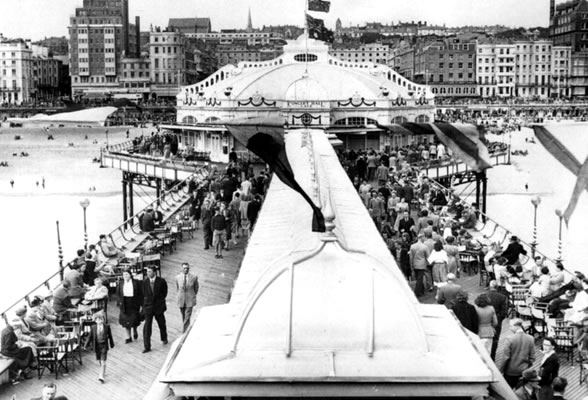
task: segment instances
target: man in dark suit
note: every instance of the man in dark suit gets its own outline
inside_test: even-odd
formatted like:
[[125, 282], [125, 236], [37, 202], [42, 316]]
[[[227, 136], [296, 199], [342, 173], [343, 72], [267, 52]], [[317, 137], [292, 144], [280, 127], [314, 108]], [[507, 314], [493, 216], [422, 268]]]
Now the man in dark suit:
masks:
[[415, 234], [414, 228], [413, 227], [415, 226], [415, 222], [413, 218], [411, 218], [408, 211], [405, 211], [402, 216], [401, 218], [399, 215], [398, 225], [396, 229], [398, 233], [407, 233], [410, 235], [410, 239], [414, 238]]
[[512, 265], [518, 262], [521, 254], [525, 255], [528, 253], [519, 242], [518, 237], [513, 235], [510, 239], [510, 242], [506, 249], [499, 256], [506, 258], [508, 265]]
[[496, 353], [504, 319], [506, 318], [508, 311], [508, 299], [506, 295], [497, 291], [497, 284], [496, 280], [491, 280], [489, 283], [489, 288], [487, 294], [491, 304], [494, 308], [496, 313], [497, 321], [498, 322], [495, 328], [495, 336], [494, 334], [491, 350], [491, 358], [495, 360]]
[[505, 378], [508, 384], [513, 388], [515, 388], [524, 371], [532, 367], [535, 360], [535, 353], [534, 338], [523, 331], [523, 322], [520, 318], [515, 318], [510, 321], [510, 330], [514, 333], [505, 339], [504, 348], [504, 354], [498, 368]]
[[196, 298], [199, 288], [198, 277], [195, 275], [190, 273], [190, 265], [187, 263], [183, 263], [182, 266], [183, 271], [176, 277], [177, 299], [177, 304], [181, 312], [183, 323], [183, 332], [185, 332], [189, 326], [193, 308], [196, 304]]
[[162, 278], [156, 276], [155, 270], [155, 266], [149, 266], [147, 269], [147, 277], [143, 282], [143, 293], [144, 297], [143, 304], [143, 312], [145, 317], [145, 321], [143, 330], [144, 346], [143, 354], [151, 350], [151, 340], [153, 317], [156, 320], [160, 331], [160, 337], [163, 344], [168, 344], [167, 335], [166, 322], [164, 314], [166, 310], [166, 298], [168, 290], [166, 281]]
[[539, 384], [540, 389], [537, 395], [538, 400], [552, 400], [554, 393], [554, 389], [552, 385], [554, 380], [559, 374], [559, 358], [555, 351], [556, 342], [555, 338], [547, 337], [543, 341], [543, 356], [539, 371], [539, 375], [540, 379]]
[[145, 212], [140, 218], [140, 227], [142, 231], [146, 232], [150, 232], [154, 230], [155, 229], [154, 212], [152, 208], [148, 208]]

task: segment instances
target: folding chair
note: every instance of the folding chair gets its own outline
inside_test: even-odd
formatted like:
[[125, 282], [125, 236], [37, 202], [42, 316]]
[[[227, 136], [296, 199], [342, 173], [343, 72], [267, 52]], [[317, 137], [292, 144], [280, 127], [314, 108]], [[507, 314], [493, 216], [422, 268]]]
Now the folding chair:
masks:
[[563, 326], [557, 327], [557, 325], [554, 329], [555, 334], [556, 348], [560, 353], [566, 353], [567, 359], [571, 361], [571, 365], [573, 366], [574, 356], [574, 334], [572, 326]]
[[68, 342], [65, 340], [56, 338], [51, 345], [37, 347], [37, 366], [38, 378], [41, 379], [45, 370], [48, 370], [55, 374], [55, 379], [58, 379], [59, 373], [63, 369], [67, 374], [69, 371], [66, 358], [68, 347]]

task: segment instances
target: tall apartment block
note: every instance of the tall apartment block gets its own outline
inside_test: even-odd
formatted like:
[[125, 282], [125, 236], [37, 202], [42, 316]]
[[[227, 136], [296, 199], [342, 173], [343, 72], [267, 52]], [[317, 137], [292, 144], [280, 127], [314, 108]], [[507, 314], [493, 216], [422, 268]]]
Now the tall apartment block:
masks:
[[120, 87], [119, 78], [122, 72], [121, 58], [140, 55], [140, 44], [139, 21], [136, 17], [136, 25], [129, 24], [128, 5], [128, 0], [83, 0], [83, 7], [76, 8], [75, 15], [70, 18], [69, 35], [70, 70], [72, 90], [72, 98], [106, 98]]

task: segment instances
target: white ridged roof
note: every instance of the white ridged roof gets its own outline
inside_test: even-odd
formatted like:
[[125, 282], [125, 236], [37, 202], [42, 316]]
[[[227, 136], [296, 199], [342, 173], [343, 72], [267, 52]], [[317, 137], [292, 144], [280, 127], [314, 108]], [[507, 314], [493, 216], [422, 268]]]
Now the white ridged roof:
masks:
[[333, 235], [311, 233], [312, 211], [302, 197], [274, 177], [247, 250], [229, 305], [203, 308], [176, 357], [171, 362], [161, 380], [173, 385], [176, 395], [189, 386], [207, 382], [306, 382], [313, 381], [410, 383], [429, 384], [441, 381], [445, 385], [464, 383], [484, 384], [494, 380], [493, 374], [446, 307], [421, 305], [414, 296], [337, 159], [323, 131], [302, 130], [288, 132], [286, 139], [289, 158], [298, 181], [308, 194], [323, 205], [328, 222], [335, 216]]
[[[338, 60], [328, 54], [328, 46], [323, 42], [312, 39], [306, 39], [304, 35], [294, 41], [289, 41], [284, 48], [284, 54], [275, 60], [256, 62], [242, 62], [237, 66], [227, 65], [202, 82], [182, 88], [177, 99], [184, 100], [187, 94], [196, 100], [199, 92], [205, 99], [226, 99], [226, 89], [231, 89], [231, 99], [246, 101], [251, 98], [261, 98], [276, 100], [347, 100], [353, 97], [373, 100], [385, 98], [381, 92], [386, 91], [388, 98], [393, 100], [400, 96], [404, 99], [425, 96], [429, 98], [434, 97], [426, 86], [416, 84], [403, 77], [387, 66], [373, 63], [356, 63]], [[305, 62], [305, 54], [313, 61]]]

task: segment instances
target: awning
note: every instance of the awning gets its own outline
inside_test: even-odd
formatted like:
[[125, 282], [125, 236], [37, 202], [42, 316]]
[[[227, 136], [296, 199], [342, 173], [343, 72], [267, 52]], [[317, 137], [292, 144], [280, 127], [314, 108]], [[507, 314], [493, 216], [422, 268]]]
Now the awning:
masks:
[[359, 135], [365, 135], [369, 132], [383, 132], [383, 129], [378, 128], [356, 127], [351, 127], [347, 128], [338, 126], [333, 128], [331, 127], [326, 129], [326, 133], [342, 134]]
[[160, 125], [160, 129], [165, 129], [177, 131], [180, 130], [202, 131], [213, 132], [225, 132], [228, 130], [223, 126], [215, 126], [193, 125]]

